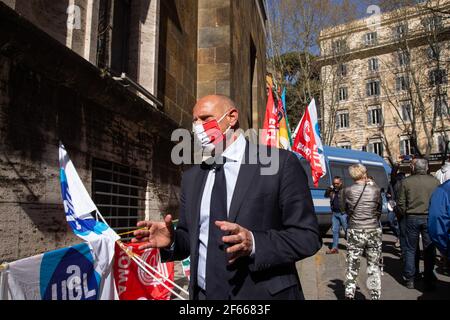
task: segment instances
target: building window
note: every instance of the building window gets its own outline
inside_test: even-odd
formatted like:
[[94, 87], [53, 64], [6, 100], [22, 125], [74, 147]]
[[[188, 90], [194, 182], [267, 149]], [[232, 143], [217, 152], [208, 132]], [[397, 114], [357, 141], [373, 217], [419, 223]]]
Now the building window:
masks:
[[439, 45], [431, 45], [427, 50], [427, 55], [428, 59], [433, 61], [441, 59], [440, 58], [441, 49]]
[[369, 143], [367, 149], [368, 152], [374, 153], [380, 156], [383, 156], [383, 144], [380, 138], [375, 140], [373, 140], [369, 141]]
[[376, 45], [377, 43], [377, 33], [375, 32], [372, 32], [365, 34], [365, 38], [364, 36], [365, 43], [367, 46], [372, 45]]
[[368, 125], [371, 126], [378, 126], [382, 124], [383, 120], [382, 111], [381, 106], [375, 106], [377, 107], [373, 107], [368, 110]]
[[411, 122], [413, 118], [412, 113], [412, 108], [410, 103], [404, 103], [403, 105], [402, 103], [401, 110], [402, 120], [405, 122]]
[[107, 161], [94, 159], [92, 170], [92, 189], [93, 199], [106, 221], [114, 230], [118, 232], [135, 228], [138, 221], [144, 217], [139, 214], [145, 211], [145, 200], [146, 180], [142, 171], [128, 167], [120, 165]]
[[97, 67], [110, 69], [114, 75], [119, 75], [128, 72], [129, 42], [131, 4], [131, 0], [101, 0], [99, 6], [99, 22], [97, 54]]
[[406, 37], [408, 30], [408, 26], [405, 24], [401, 24], [397, 26], [394, 31], [394, 35], [397, 40], [401, 39], [405, 37]]
[[380, 94], [380, 81], [378, 80], [371, 80], [373, 81], [369, 81], [366, 85], [367, 96], [371, 97], [372, 96], [379, 96]]
[[345, 64], [340, 64], [337, 69], [337, 75], [340, 77], [346, 77], [347, 75], [347, 65]]
[[408, 64], [409, 62], [409, 56], [407, 52], [402, 51], [398, 53], [398, 58], [399, 64], [400, 66], [404, 66]]
[[422, 23], [424, 27], [427, 32], [434, 32], [442, 28], [442, 17], [438, 16], [432, 16], [434, 17], [429, 17], [423, 20]]
[[343, 88], [339, 88], [338, 95], [338, 101], [346, 101], [348, 98], [348, 88], [346, 87], [341, 87]]
[[[437, 149], [438, 153], [443, 153], [447, 152], [448, 154], [449, 149], [448, 147], [449, 141], [447, 133], [442, 132], [437, 135]], [[447, 151], [446, 149], [447, 146]]]
[[379, 69], [379, 62], [378, 58], [372, 58], [368, 60], [369, 64], [369, 71], [378, 71]]
[[348, 111], [342, 111], [338, 113], [336, 119], [336, 125], [337, 129], [342, 129], [349, 128], [349, 115]]
[[439, 85], [446, 84], [448, 79], [447, 78], [447, 74], [446, 70], [442, 69], [437, 69], [430, 71], [429, 76], [430, 80], [430, 84], [431, 86], [435, 86]]
[[396, 90], [397, 92], [402, 91], [404, 91], [408, 89], [408, 78], [406, 76], [402, 75], [403, 76], [398, 76], [396, 79]]
[[332, 44], [332, 47], [333, 53], [337, 54], [346, 51], [347, 46], [346, 45], [346, 41], [341, 39], [341, 40], [334, 41]]
[[351, 143], [349, 142], [340, 142], [342, 143], [338, 143], [337, 146], [339, 148], [350, 150], [351, 150]]
[[444, 117], [449, 115], [448, 103], [447, 96], [446, 94], [436, 97], [435, 98], [435, 112], [437, 117]]
[[404, 136], [400, 137], [400, 155], [404, 156], [409, 155], [413, 155], [415, 154], [415, 150], [413, 146], [412, 139], [411, 137], [407, 136]]

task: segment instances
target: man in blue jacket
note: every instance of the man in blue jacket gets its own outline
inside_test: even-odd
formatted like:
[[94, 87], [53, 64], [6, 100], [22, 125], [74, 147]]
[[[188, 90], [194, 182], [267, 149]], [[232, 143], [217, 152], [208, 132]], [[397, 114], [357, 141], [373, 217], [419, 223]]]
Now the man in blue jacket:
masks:
[[434, 191], [430, 200], [428, 223], [428, 229], [430, 237], [433, 242], [443, 255], [450, 259], [450, 221], [450, 180], [448, 180], [442, 184]]

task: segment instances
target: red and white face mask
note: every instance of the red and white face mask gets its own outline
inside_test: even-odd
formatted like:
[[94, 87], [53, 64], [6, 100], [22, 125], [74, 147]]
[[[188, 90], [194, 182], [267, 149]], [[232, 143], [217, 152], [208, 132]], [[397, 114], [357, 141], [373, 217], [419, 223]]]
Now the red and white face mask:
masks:
[[209, 152], [215, 149], [215, 147], [225, 139], [225, 136], [231, 127], [231, 126], [223, 133], [219, 127], [219, 123], [225, 118], [228, 113], [227, 111], [219, 120], [213, 120], [203, 123], [204, 124], [193, 125], [193, 130], [201, 144], [204, 151], [209, 151]]

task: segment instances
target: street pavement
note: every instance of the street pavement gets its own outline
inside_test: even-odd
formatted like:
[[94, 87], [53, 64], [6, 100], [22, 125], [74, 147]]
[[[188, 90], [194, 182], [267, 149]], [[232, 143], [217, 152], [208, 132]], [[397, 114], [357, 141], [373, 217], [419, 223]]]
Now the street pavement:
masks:
[[[323, 240], [324, 244], [320, 251], [314, 256], [296, 263], [306, 300], [339, 300], [344, 299], [344, 280], [346, 265], [346, 257], [345, 240], [340, 237], [339, 254], [327, 255], [325, 253], [332, 241], [332, 235], [330, 230]], [[438, 280], [435, 291], [427, 292], [423, 291], [423, 285], [422, 281], [416, 282], [416, 289], [407, 289], [403, 284], [401, 275], [402, 265], [400, 257], [400, 249], [395, 247], [395, 237], [385, 228], [383, 236], [383, 247], [384, 273], [382, 276], [382, 289], [381, 300], [450, 300], [450, 279], [449, 274], [445, 275], [439, 263], [435, 270]], [[358, 281], [358, 288], [355, 296], [357, 300], [363, 300], [371, 298], [365, 284], [367, 279], [366, 268], [366, 257], [361, 258], [361, 266]], [[423, 271], [423, 259], [420, 262], [421, 271]]]
[[[346, 258], [345, 241], [341, 236], [339, 247], [339, 254], [327, 255], [325, 253], [332, 241], [332, 235], [330, 230], [323, 240], [324, 244], [320, 251], [314, 256], [296, 263], [306, 300], [344, 300], [344, 280], [346, 264]], [[415, 289], [407, 289], [402, 283], [401, 273], [402, 267], [402, 263], [400, 259], [400, 249], [395, 247], [395, 237], [385, 228], [383, 236], [383, 257], [384, 263], [382, 279], [382, 300], [450, 300], [450, 276], [444, 275], [441, 267], [437, 264], [435, 271], [438, 280], [435, 291], [429, 292], [424, 292], [422, 283], [417, 281]], [[366, 257], [361, 258], [361, 265], [358, 282], [358, 287], [356, 293], [356, 299], [361, 300], [368, 299], [370, 296], [365, 284], [367, 279], [366, 270]], [[175, 263], [175, 282], [186, 290], [188, 286], [188, 279], [183, 275], [180, 261]], [[421, 271], [423, 271], [423, 259], [420, 262]]]

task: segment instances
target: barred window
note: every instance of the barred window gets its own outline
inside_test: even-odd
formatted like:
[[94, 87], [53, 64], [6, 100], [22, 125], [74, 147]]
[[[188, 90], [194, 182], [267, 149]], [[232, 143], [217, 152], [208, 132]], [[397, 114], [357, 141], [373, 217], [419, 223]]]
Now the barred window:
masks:
[[136, 227], [138, 220], [144, 217], [145, 205], [145, 200], [146, 180], [143, 173], [140, 170], [106, 161], [97, 159], [93, 159], [92, 176], [92, 189], [93, 199], [108, 224], [117, 232], [122, 232]]

